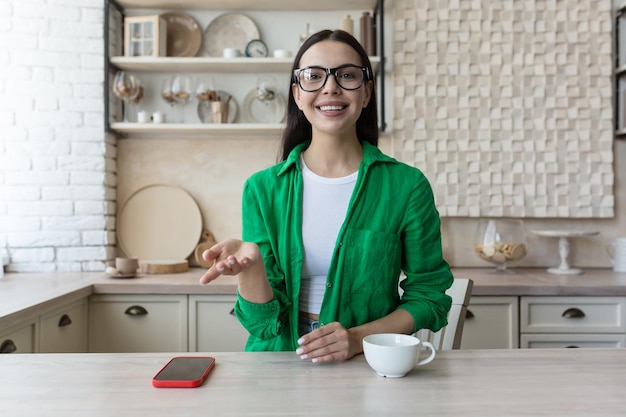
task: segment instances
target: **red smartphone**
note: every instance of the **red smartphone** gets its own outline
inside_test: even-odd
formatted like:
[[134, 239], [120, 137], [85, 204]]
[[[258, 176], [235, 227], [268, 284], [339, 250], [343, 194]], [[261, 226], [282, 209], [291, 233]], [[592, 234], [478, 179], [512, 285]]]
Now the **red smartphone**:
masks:
[[171, 359], [152, 379], [152, 386], [162, 388], [191, 388], [200, 386], [213, 368], [215, 364], [215, 358], [207, 356], [179, 356]]

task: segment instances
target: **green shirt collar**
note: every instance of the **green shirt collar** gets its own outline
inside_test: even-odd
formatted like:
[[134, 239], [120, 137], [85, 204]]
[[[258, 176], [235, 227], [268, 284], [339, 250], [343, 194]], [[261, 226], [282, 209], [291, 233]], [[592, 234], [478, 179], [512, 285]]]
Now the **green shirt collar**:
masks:
[[[372, 165], [376, 162], [395, 162], [395, 159], [388, 156], [382, 153], [379, 148], [367, 142], [362, 142], [363, 152], [363, 159], [362, 164], [368, 166]], [[278, 172], [278, 175], [282, 175], [289, 169], [292, 167], [299, 169], [300, 154], [309, 146], [309, 141], [296, 146], [290, 153]]]

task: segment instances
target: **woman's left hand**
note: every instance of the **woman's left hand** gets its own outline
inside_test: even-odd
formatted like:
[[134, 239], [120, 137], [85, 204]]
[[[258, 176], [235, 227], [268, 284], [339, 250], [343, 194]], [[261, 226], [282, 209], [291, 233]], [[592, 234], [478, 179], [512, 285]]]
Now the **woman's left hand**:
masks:
[[295, 352], [304, 360], [310, 360], [317, 363], [346, 360], [362, 352], [362, 343], [359, 337], [349, 330], [345, 328], [338, 322], [332, 322], [317, 329], [301, 337], [297, 342], [301, 345]]

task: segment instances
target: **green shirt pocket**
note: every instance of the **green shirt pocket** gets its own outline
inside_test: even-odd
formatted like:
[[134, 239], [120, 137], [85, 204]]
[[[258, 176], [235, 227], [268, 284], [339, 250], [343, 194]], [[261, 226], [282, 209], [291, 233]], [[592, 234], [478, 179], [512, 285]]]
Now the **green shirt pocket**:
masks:
[[345, 262], [344, 275], [347, 279], [347, 286], [352, 293], [379, 294], [389, 295], [398, 292], [398, 278], [400, 273], [401, 257], [401, 242], [400, 235], [379, 231], [359, 229], [348, 229], [346, 233]]

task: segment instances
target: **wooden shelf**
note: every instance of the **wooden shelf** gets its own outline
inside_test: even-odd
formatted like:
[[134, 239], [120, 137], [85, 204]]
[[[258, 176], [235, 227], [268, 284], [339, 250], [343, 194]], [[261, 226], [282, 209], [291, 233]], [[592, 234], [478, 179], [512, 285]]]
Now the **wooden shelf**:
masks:
[[[280, 59], [276, 58], [224, 58], [202, 57], [127, 57], [117, 56], [110, 59], [111, 64], [122, 70], [140, 72], [165, 73], [171, 72], [178, 73], [184, 72], [189, 73], [207, 71], [225, 73], [250, 73], [279, 72], [288, 74], [293, 63], [293, 58]], [[380, 57], [370, 57], [374, 72], [378, 72]]]
[[134, 137], [152, 137], [161, 135], [170, 137], [177, 134], [187, 137], [227, 137], [240, 136], [244, 135], [248, 137], [255, 136], [268, 136], [279, 137], [284, 128], [284, 124], [263, 124], [259, 123], [255, 124], [243, 123], [219, 124], [196, 124], [182, 123], [178, 124], [170, 123], [159, 124], [151, 123], [127, 123], [117, 122], [111, 124], [111, 129], [116, 132], [123, 135], [131, 135]]
[[318, 0], [313, 2], [309, 2], [300, 0], [268, 0], [264, 1], [254, 0], [119, 0], [115, 1], [123, 8], [174, 9], [226, 10], [258, 10], [267, 11], [271, 10], [304, 11], [309, 10], [313, 11], [322, 10], [372, 10], [376, 8], [377, 0]]

